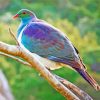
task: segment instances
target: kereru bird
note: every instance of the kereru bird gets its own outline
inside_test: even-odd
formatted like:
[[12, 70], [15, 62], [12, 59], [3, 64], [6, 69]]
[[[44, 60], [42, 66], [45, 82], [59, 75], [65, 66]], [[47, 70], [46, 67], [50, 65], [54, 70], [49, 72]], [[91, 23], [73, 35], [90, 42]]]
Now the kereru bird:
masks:
[[94, 79], [87, 73], [86, 68], [81, 59], [79, 55], [79, 53], [77, 49], [76, 49], [68, 38], [69, 37], [66, 37], [64, 33], [58, 29], [44, 21], [37, 18], [35, 14], [29, 10], [25, 9], [21, 9], [14, 17], [15, 18], [20, 18], [21, 22], [21, 23], [18, 29], [17, 34], [17, 38], [20, 44], [21, 45], [26, 49], [32, 53], [34, 53], [40, 56], [40, 59], [45, 66], [51, 70], [57, 69], [61, 67], [63, 66], [61, 65], [68, 65], [73, 69], [77, 71], [85, 80], [97, 90], [99, 90], [100, 88], [100, 87]]

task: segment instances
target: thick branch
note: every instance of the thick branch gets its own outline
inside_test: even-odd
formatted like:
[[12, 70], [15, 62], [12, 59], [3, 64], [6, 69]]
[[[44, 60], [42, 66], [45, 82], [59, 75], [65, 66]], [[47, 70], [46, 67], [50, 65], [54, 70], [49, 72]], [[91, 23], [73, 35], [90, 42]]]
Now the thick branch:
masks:
[[0, 51], [5, 53], [8, 54], [15, 56], [20, 56], [20, 51], [18, 46], [10, 45], [7, 44], [3, 42], [0, 42]]
[[2, 42], [0, 42], [0, 51], [14, 56], [18, 56], [24, 59], [29, 63], [33, 66], [31, 67], [34, 67], [47, 81], [60, 93], [67, 99], [68, 98], [70, 100], [81, 100], [75, 95], [67, 88], [61, 83], [56, 79], [56, 77], [51, 74], [39, 60], [38, 62], [38, 58], [39, 56], [35, 54], [30, 54], [32, 53], [28, 52], [20, 47], [12, 45], [9, 45]]
[[[63, 85], [67, 87], [76, 94], [78, 94], [81, 98], [85, 98], [85, 100], [93, 100], [87, 93], [80, 89], [76, 86], [70, 82], [66, 80], [65, 79], [60, 77], [61, 76], [54, 75], [57, 79], [58, 80], [63, 84], [65, 84]], [[25, 65], [32, 67], [32, 65], [20, 59], [10, 55], [4, 53], [0, 53], [0, 55], [1, 55], [12, 58], [13, 59]]]

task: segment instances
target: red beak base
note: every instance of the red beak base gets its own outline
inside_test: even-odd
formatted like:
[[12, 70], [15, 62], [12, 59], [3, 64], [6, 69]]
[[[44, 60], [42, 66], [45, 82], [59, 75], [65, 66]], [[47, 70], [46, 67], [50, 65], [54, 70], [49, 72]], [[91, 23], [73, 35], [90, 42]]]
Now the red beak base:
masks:
[[19, 17], [19, 15], [17, 13], [14, 17], [13, 15], [13, 19], [15, 19]]

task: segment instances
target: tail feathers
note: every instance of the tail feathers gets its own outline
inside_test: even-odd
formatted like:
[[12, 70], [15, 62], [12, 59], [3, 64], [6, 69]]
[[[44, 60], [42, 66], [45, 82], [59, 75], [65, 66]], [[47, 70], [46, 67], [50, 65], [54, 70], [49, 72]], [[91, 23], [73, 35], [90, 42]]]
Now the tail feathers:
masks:
[[72, 66], [72, 68], [76, 70], [89, 84], [97, 90], [100, 90], [100, 86], [98, 84], [92, 77], [93, 76], [91, 76], [87, 73], [86, 68], [82, 61], [83, 60], [77, 61], [67, 61], [69, 60], [66, 61], [68, 65]]
[[88, 74], [86, 70], [78, 69], [77, 70], [77, 71], [89, 84], [97, 90], [100, 90], [100, 87], [96, 81]]

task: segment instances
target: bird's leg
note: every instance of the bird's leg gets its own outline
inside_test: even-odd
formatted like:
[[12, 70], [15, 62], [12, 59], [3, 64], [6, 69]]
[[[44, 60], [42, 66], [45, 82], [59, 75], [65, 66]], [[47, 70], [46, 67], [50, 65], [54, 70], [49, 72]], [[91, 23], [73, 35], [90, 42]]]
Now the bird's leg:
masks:
[[11, 28], [9, 28], [9, 32], [12, 37], [13, 37], [16, 42], [16, 43], [19, 47], [19, 43], [13, 32], [12, 33]]

